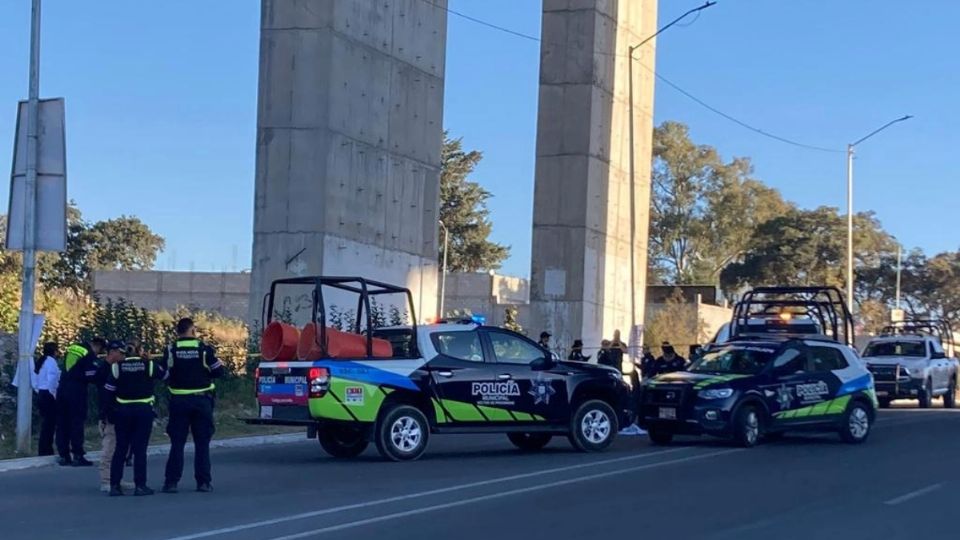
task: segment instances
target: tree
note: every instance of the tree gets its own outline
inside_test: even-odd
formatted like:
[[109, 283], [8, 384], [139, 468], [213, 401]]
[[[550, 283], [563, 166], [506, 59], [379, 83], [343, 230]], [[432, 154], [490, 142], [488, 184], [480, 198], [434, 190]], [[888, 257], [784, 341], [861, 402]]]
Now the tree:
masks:
[[695, 144], [690, 138], [687, 126], [676, 122], [665, 122], [654, 130], [652, 181], [652, 209], [650, 233], [650, 265], [659, 270], [650, 274], [675, 283], [718, 282], [720, 272], [729, 264], [743, 257], [755, 228], [772, 217], [784, 214], [790, 207], [776, 191], [751, 178], [752, 166], [747, 158], [737, 158], [726, 164], [713, 147]]
[[[461, 139], [450, 139], [445, 132], [444, 139], [440, 187], [440, 206], [439, 217], [449, 232], [449, 250], [447, 256], [447, 269], [453, 272], [473, 272], [498, 269], [510, 253], [510, 248], [488, 240], [492, 227], [486, 202], [492, 195], [477, 183], [467, 179], [483, 157], [479, 151], [464, 152]], [[440, 230], [439, 260], [443, 259], [443, 231]]]
[[519, 333], [523, 333], [523, 328], [519, 322], [518, 309], [514, 306], [510, 306], [505, 309], [505, 315], [503, 327], [509, 330]]
[[682, 347], [699, 344], [706, 340], [705, 331], [705, 323], [699, 316], [696, 306], [686, 303], [681, 290], [677, 287], [671, 296], [667, 298], [665, 305], [657, 310], [650, 318], [644, 331], [644, 344], [654, 349], [659, 349], [664, 342], [668, 342], [674, 345], [679, 351]]
[[[825, 285], [845, 287], [846, 245], [846, 220], [840, 216], [836, 208], [821, 207], [814, 210], [791, 210], [785, 215], [772, 218], [758, 227], [751, 238], [746, 255], [742, 261], [731, 264], [721, 274], [721, 284], [729, 291], [749, 286], [770, 285], [801, 286]], [[854, 219], [855, 269], [859, 273], [878, 267], [883, 260], [887, 260], [895, 248], [895, 242], [882, 228], [872, 213], [860, 213]]]

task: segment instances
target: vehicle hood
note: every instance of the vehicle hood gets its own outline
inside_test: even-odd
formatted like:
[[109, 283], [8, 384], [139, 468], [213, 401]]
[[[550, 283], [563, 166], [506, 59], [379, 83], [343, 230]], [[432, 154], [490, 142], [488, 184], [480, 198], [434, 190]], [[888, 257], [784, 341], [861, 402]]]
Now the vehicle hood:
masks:
[[614, 374], [619, 375], [619, 371], [609, 366], [585, 362], [571, 361], [560, 361], [551, 371], [562, 373], [574, 372], [583, 373], [599, 376], [606, 374]]
[[721, 384], [729, 383], [730, 381], [746, 379], [753, 377], [752, 375], [732, 374], [695, 373], [683, 371], [665, 374], [655, 377], [644, 384], [648, 386], [667, 385], [691, 385], [698, 389]]

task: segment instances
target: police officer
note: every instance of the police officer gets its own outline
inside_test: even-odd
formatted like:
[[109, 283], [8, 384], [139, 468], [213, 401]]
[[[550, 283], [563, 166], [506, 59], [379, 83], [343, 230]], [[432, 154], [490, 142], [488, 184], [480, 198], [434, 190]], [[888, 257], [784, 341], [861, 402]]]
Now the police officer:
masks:
[[661, 347], [663, 353], [661, 357], [655, 362], [657, 374], [660, 374], [681, 371], [686, 367], [686, 360], [681, 356], [677, 354], [673, 346], [668, 342], [663, 342]]
[[167, 372], [167, 383], [171, 392], [167, 432], [171, 440], [171, 449], [166, 466], [165, 481], [162, 491], [166, 493], [176, 493], [183, 470], [184, 448], [188, 434], [192, 434], [195, 446], [194, 473], [198, 492], [212, 492], [209, 445], [214, 433], [213, 411], [215, 386], [212, 380], [223, 375], [223, 364], [216, 357], [213, 349], [197, 339], [194, 322], [186, 317], [178, 322], [176, 330], [179, 338], [164, 351], [164, 362]]
[[97, 355], [102, 353], [106, 342], [101, 338], [95, 338], [85, 344], [73, 344], [68, 347], [64, 359], [64, 367], [57, 396], [58, 416], [58, 423], [56, 435], [57, 448], [60, 456], [58, 463], [62, 466], [90, 466], [94, 464], [85, 458], [84, 441], [84, 432], [87, 413], [87, 404], [88, 384], [96, 382], [97, 368]]
[[163, 378], [162, 366], [155, 365], [153, 361], [134, 356], [127, 357], [125, 353], [126, 344], [119, 341], [111, 341], [108, 346], [108, 360], [111, 364], [109, 376], [104, 386], [106, 390], [114, 393], [116, 404], [109, 413], [116, 432], [116, 448], [112, 455], [110, 473], [110, 497], [124, 495], [121, 485], [127, 453], [132, 448], [134, 456], [134, 472], [135, 496], [151, 495], [155, 492], [146, 485], [146, 463], [147, 451], [155, 415], [153, 407], [155, 401], [154, 380]]

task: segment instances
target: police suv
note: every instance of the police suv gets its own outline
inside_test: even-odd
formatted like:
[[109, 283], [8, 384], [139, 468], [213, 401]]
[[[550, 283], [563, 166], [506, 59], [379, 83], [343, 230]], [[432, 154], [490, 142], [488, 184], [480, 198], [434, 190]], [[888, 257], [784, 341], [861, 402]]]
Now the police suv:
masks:
[[[354, 333], [366, 336], [368, 355], [334, 358], [330, 353], [293, 361], [261, 362], [256, 372], [260, 418], [247, 420], [253, 424], [307, 425], [326, 452], [335, 457], [359, 456], [372, 441], [383, 457], [395, 461], [416, 459], [424, 452], [432, 434], [503, 433], [518, 448], [529, 451], [542, 449], [555, 436], [567, 436], [576, 449], [587, 452], [604, 450], [614, 441], [620, 427], [629, 423], [629, 388], [615, 369], [594, 364], [562, 361], [524, 336], [508, 330], [466, 322], [377, 328], [370, 318], [369, 299], [384, 294], [401, 294], [409, 298], [409, 313], [414, 314], [412, 297], [406, 289], [359, 278], [314, 277], [275, 281], [265, 302], [273, 315], [277, 285], [307, 285], [310, 289], [311, 307], [321, 332], [326, 328], [325, 289], [357, 293], [360, 308]], [[390, 342], [385, 355], [374, 356], [371, 342]]]
[[858, 443], [867, 440], [877, 407], [873, 378], [849, 343], [853, 340], [852, 320], [839, 292], [833, 288], [809, 287], [805, 288], [764, 288], [751, 290], [736, 307], [726, 342], [708, 345], [686, 371], [662, 375], [645, 382], [641, 387], [638, 423], [647, 430], [653, 444], [669, 444], [675, 435], [711, 435], [730, 438], [742, 446], [752, 447], [765, 437], [771, 438], [788, 431], [836, 431], [845, 442]]
[[888, 407], [893, 399], [916, 399], [921, 408], [930, 408], [933, 399], [942, 397], [944, 408], [954, 408], [956, 404], [957, 381], [960, 364], [953, 354], [952, 328], [945, 320], [907, 320], [889, 326], [883, 329], [878, 337], [872, 339], [864, 349], [863, 357], [876, 382], [876, 391], [880, 407]]

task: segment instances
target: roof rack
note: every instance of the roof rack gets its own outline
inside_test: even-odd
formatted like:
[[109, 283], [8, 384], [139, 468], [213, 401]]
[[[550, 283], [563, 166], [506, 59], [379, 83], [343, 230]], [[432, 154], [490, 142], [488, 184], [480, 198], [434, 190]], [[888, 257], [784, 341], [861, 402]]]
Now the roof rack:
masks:
[[955, 347], [954, 336], [951, 323], [947, 320], [943, 319], [922, 319], [916, 318], [895, 322], [884, 327], [879, 334], [882, 336], [890, 336], [912, 334], [920, 335], [925, 334], [929, 335], [938, 339], [949, 354], [952, 354]]
[[783, 313], [789, 313], [791, 317], [796, 316], [808, 318], [819, 327], [821, 334], [790, 334], [788, 325], [783, 326], [783, 332], [777, 332], [775, 336], [805, 339], [826, 339], [852, 346], [855, 338], [853, 318], [838, 288], [823, 286], [807, 286], [805, 287], [758, 287], [747, 292], [735, 306], [730, 326], [731, 339], [741, 336], [755, 338], [763, 335], [751, 331], [749, 321], [760, 318], [775, 322]]

